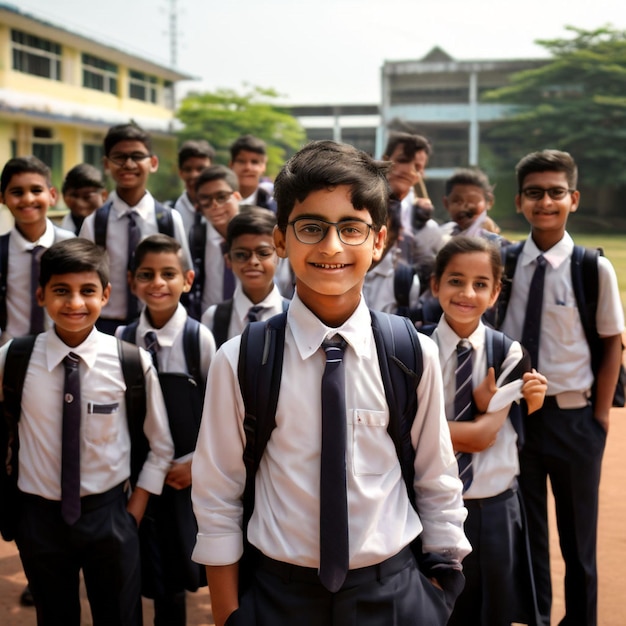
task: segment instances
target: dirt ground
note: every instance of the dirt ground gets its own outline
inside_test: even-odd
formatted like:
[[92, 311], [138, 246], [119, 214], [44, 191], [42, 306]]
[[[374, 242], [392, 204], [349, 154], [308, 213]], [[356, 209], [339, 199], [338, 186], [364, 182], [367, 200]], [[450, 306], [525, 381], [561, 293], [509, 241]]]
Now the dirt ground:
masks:
[[[613, 409], [610, 431], [605, 454], [601, 485], [598, 553], [600, 582], [599, 589], [599, 626], [624, 626], [626, 622], [626, 603], [624, 599], [624, 580], [626, 573], [626, 530], [624, 524], [626, 517], [626, 499], [623, 494], [626, 483], [626, 409]], [[0, 541], [0, 626], [34, 626], [36, 622], [34, 609], [21, 607], [19, 603], [19, 596], [25, 584], [25, 580], [14, 544]], [[553, 623], [557, 624], [563, 615], [562, 581], [564, 568], [559, 551], [557, 534], [553, 531], [551, 537], [553, 582], [554, 590]], [[212, 626], [212, 621], [210, 600], [207, 589], [188, 595], [188, 626]], [[144, 602], [144, 625], [152, 624], [152, 612], [149, 602]], [[82, 626], [92, 625], [88, 605], [84, 602]]]

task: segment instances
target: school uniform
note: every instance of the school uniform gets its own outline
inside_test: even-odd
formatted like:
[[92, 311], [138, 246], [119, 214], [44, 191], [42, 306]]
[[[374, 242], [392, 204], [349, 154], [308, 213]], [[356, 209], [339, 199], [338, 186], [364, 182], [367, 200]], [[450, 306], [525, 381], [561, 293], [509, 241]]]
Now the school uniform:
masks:
[[[31, 272], [32, 250], [37, 247], [49, 248], [55, 242], [74, 237], [73, 233], [55, 226], [50, 220], [46, 218], [46, 229], [42, 236], [35, 242], [27, 241], [15, 226], [10, 231], [8, 250], [7, 288], [6, 297], [7, 323], [0, 338], [0, 345], [6, 344], [11, 338], [29, 334], [32, 303], [31, 298]], [[44, 310], [44, 328], [48, 329], [53, 325]]]
[[[530, 576], [522, 514], [517, 485], [519, 470], [517, 433], [508, 417], [499, 431], [494, 444], [481, 452], [472, 454], [473, 481], [463, 495], [468, 512], [465, 530], [474, 550], [463, 562], [466, 585], [456, 603], [449, 624], [456, 626], [509, 626], [513, 622], [536, 624], [533, 589]], [[448, 421], [454, 421], [457, 359], [457, 345], [461, 340], [442, 316], [432, 336], [438, 347], [443, 379], [446, 414]], [[503, 385], [524, 355], [519, 342], [513, 342], [503, 361], [497, 382], [498, 390], [490, 402], [487, 413], [508, 413], [512, 403], [521, 400], [522, 378]], [[485, 326], [480, 322], [478, 328], [467, 338], [472, 347], [472, 384], [475, 389], [487, 375], [487, 359], [485, 343]]]
[[[258, 314], [257, 319], [263, 321], [282, 312], [284, 299], [281, 295], [276, 285], [274, 285], [268, 296], [259, 303], [255, 304], [246, 296], [240, 284], [238, 284], [233, 295], [231, 315], [228, 327], [228, 339], [241, 334], [249, 322], [248, 313], [252, 307], [262, 307]], [[212, 305], [202, 316], [202, 324], [211, 329], [214, 329], [214, 322], [217, 305]]]
[[[80, 623], [80, 605], [78, 593], [79, 572], [82, 568], [95, 623], [139, 626], [141, 622], [139, 551], [136, 522], [126, 510], [127, 496], [125, 485], [130, 475], [130, 437], [127, 424], [124, 382], [116, 339], [94, 329], [83, 343], [71, 349], [51, 330], [37, 336], [25, 379], [18, 430], [20, 441], [18, 471], [19, 509], [17, 519], [16, 541], [34, 599], [40, 623], [76, 626]], [[64, 359], [70, 351], [78, 355], [81, 392], [80, 469], [81, 514], [76, 524], [68, 525], [61, 516], [62, 411], [64, 395]], [[151, 448], [137, 479], [137, 485], [151, 493], [160, 493], [173, 453], [162, 394], [148, 354], [143, 351], [141, 360], [145, 375], [147, 410], [143, 427]], [[0, 349], [0, 377], [4, 374], [7, 346]]]
[[[259, 625], [294, 624], [306, 614], [308, 624], [347, 624], [357, 620], [360, 625], [414, 624], [422, 616], [431, 623], [445, 623], [449, 610], [444, 607], [446, 595], [435, 590], [418, 571], [407, 546], [420, 533], [424, 550], [460, 559], [471, 549], [461, 529], [466, 514], [462, 504], [456, 464], [447, 431], [436, 348], [430, 339], [421, 337], [424, 371], [417, 391], [419, 403], [412, 429], [419, 517], [409, 502], [394, 445], [386, 430], [389, 415], [371, 327], [371, 316], [363, 300], [349, 319], [338, 328], [327, 328], [301, 301], [296, 293], [288, 308], [282, 376], [275, 425], [256, 476], [256, 499], [247, 539], [261, 552], [263, 564], [257, 569], [251, 592], [243, 596], [241, 612], [251, 605]], [[212, 362], [197, 448], [194, 456], [192, 498], [199, 529], [193, 559], [209, 565], [224, 565], [238, 562], [243, 552], [242, 497], [246, 473], [242, 455], [245, 436], [243, 429], [244, 409], [237, 376], [240, 339], [236, 337], [224, 344]], [[337, 332], [348, 342], [344, 360], [346, 375], [347, 438], [346, 443], [347, 491], [349, 530], [349, 570], [345, 584], [337, 593], [329, 593], [315, 578], [320, 562], [320, 516], [321, 380], [326, 358], [319, 345]], [[397, 558], [398, 571], [392, 571], [383, 586], [374, 580], [351, 586], [349, 581], [359, 567], [364, 575]], [[291, 572], [285, 576], [275, 574], [276, 569]]]
[[[197, 212], [186, 191], [175, 201], [174, 208], [181, 216], [185, 233], [189, 237], [190, 230], [194, 223], [195, 216]], [[201, 215], [201, 221], [206, 223], [206, 218]]]
[[241, 199], [239, 203], [239, 207], [250, 206], [255, 206], [267, 209], [276, 214], [277, 208], [276, 201], [268, 190], [260, 186], [249, 196]]
[[[162, 493], [151, 497], [140, 530], [142, 554], [142, 594], [155, 600], [155, 625], [184, 626], [186, 622], [185, 590], [195, 591], [206, 582], [203, 568], [190, 560], [197, 528], [191, 505], [191, 488], [179, 489], [164, 485]], [[175, 462], [186, 463], [192, 458], [202, 411], [204, 387], [191, 378], [185, 353], [184, 332], [188, 314], [180, 303], [172, 318], [161, 328], [157, 329], [152, 326], [144, 310], [140, 316], [134, 339], [136, 344], [148, 347], [150, 343], [149, 333], [155, 333], [158, 341], [156, 356], [159, 378], [168, 412], [168, 418], [175, 448]], [[209, 330], [201, 326], [199, 340], [200, 374], [205, 381], [211, 360], [215, 352], [215, 343]], [[125, 326], [116, 329], [116, 336], [122, 338]]]
[[[571, 258], [574, 242], [567, 232], [561, 240], [544, 254], [546, 266], [538, 361], [538, 369], [548, 378], [548, 388], [543, 408], [529, 416], [526, 425], [526, 441], [520, 456], [520, 483], [528, 517], [530, 541], [540, 610], [545, 623], [550, 624], [551, 590], [548, 536], [546, 478], [550, 478], [555, 501], [560, 543], [566, 567], [565, 582], [566, 623], [593, 626], [597, 619], [597, 577], [596, 554], [598, 496], [601, 464], [606, 438], [605, 430], [593, 419], [593, 408], [589, 399], [594, 379], [590, 351], [580, 319], [571, 279]], [[528, 237], [518, 260], [502, 331], [514, 338], [521, 338], [530, 284], [535, 268], [535, 259], [542, 253]], [[624, 319], [615, 272], [605, 256], [598, 259], [599, 294], [596, 321], [598, 332], [603, 337], [621, 334], [624, 329]]]
[[60, 225], [60, 228], [70, 231], [76, 235], [77, 235], [84, 220], [84, 218], [75, 218], [70, 211], [63, 218]]
[[[155, 198], [147, 191], [137, 205], [132, 207], [125, 203], [114, 190], [109, 196], [111, 208], [108, 218], [107, 233], [107, 248], [110, 270], [111, 294], [108, 303], [103, 307], [101, 318], [108, 331], [113, 332], [116, 326], [132, 321], [127, 319], [128, 292], [127, 288], [128, 256], [128, 215], [131, 211], [137, 214], [136, 221], [142, 238], [158, 233], [155, 209]], [[188, 243], [181, 216], [177, 211], [171, 211], [174, 230], [174, 237], [181, 245], [190, 267], [192, 266]], [[95, 231], [94, 227], [96, 212], [86, 218], [78, 235], [95, 242]]]

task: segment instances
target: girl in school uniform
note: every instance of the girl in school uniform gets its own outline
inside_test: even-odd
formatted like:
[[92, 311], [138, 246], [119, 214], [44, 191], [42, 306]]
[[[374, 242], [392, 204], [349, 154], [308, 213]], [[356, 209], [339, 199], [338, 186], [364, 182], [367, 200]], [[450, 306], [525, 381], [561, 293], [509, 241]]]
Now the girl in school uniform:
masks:
[[[485, 326], [480, 318], [495, 302], [499, 294], [502, 269], [499, 250], [483, 238], [459, 236], [452, 239], [441, 249], [437, 257], [431, 287], [443, 310], [443, 314], [432, 336], [438, 345], [443, 377], [446, 414], [464, 488], [464, 503], [468, 510], [465, 531], [474, 550], [463, 562], [466, 585], [456, 604], [449, 623], [454, 626], [509, 626], [513, 622], [536, 624], [536, 604], [528, 557], [523, 514], [517, 487], [519, 468], [518, 456], [521, 416], [519, 402], [523, 399], [529, 413], [542, 406], [547, 380], [535, 370], [530, 371], [529, 362], [520, 344]], [[463, 397], [466, 387], [471, 393]]]

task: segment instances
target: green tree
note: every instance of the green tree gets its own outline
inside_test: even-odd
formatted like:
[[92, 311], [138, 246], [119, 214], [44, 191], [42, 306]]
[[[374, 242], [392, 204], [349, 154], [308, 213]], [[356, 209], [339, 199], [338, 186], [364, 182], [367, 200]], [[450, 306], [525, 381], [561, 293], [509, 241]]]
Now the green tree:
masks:
[[485, 100], [514, 104], [511, 116], [489, 131], [489, 137], [514, 147], [516, 158], [525, 152], [548, 148], [556, 148], [570, 152], [576, 160], [586, 185], [598, 188], [614, 188], [626, 184], [626, 32], [617, 30], [609, 25], [592, 31], [588, 31], [570, 26], [565, 28], [575, 36], [567, 39], [541, 40], [536, 41], [551, 53], [552, 58], [541, 67], [513, 74], [509, 85], [484, 95]]
[[275, 102], [279, 95], [274, 89], [255, 86], [244, 85], [245, 90], [242, 94], [230, 89], [219, 89], [214, 92], [198, 93], [192, 92], [182, 101], [176, 115], [185, 126], [179, 133], [180, 141], [202, 138], [208, 140], [217, 151], [217, 161], [226, 164], [230, 161], [229, 147], [237, 137], [246, 134], [251, 134], [265, 140], [268, 148], [268, 159], [267, 174], [272, 177], [276, 175], [287, 157], [300, 148], [305, 140], [305, 133], [299, 122], [282, 107]]

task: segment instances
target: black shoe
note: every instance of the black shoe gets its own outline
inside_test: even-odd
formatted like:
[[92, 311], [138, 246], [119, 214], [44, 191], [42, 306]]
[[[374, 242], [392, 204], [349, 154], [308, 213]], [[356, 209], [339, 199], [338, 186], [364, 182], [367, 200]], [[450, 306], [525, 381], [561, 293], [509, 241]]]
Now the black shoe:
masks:
[[34, 599], [31, 591], [28, 584], [24, 589], [20, 596], [20, 604], [25, 607], [31, 607], [35, 605]]

